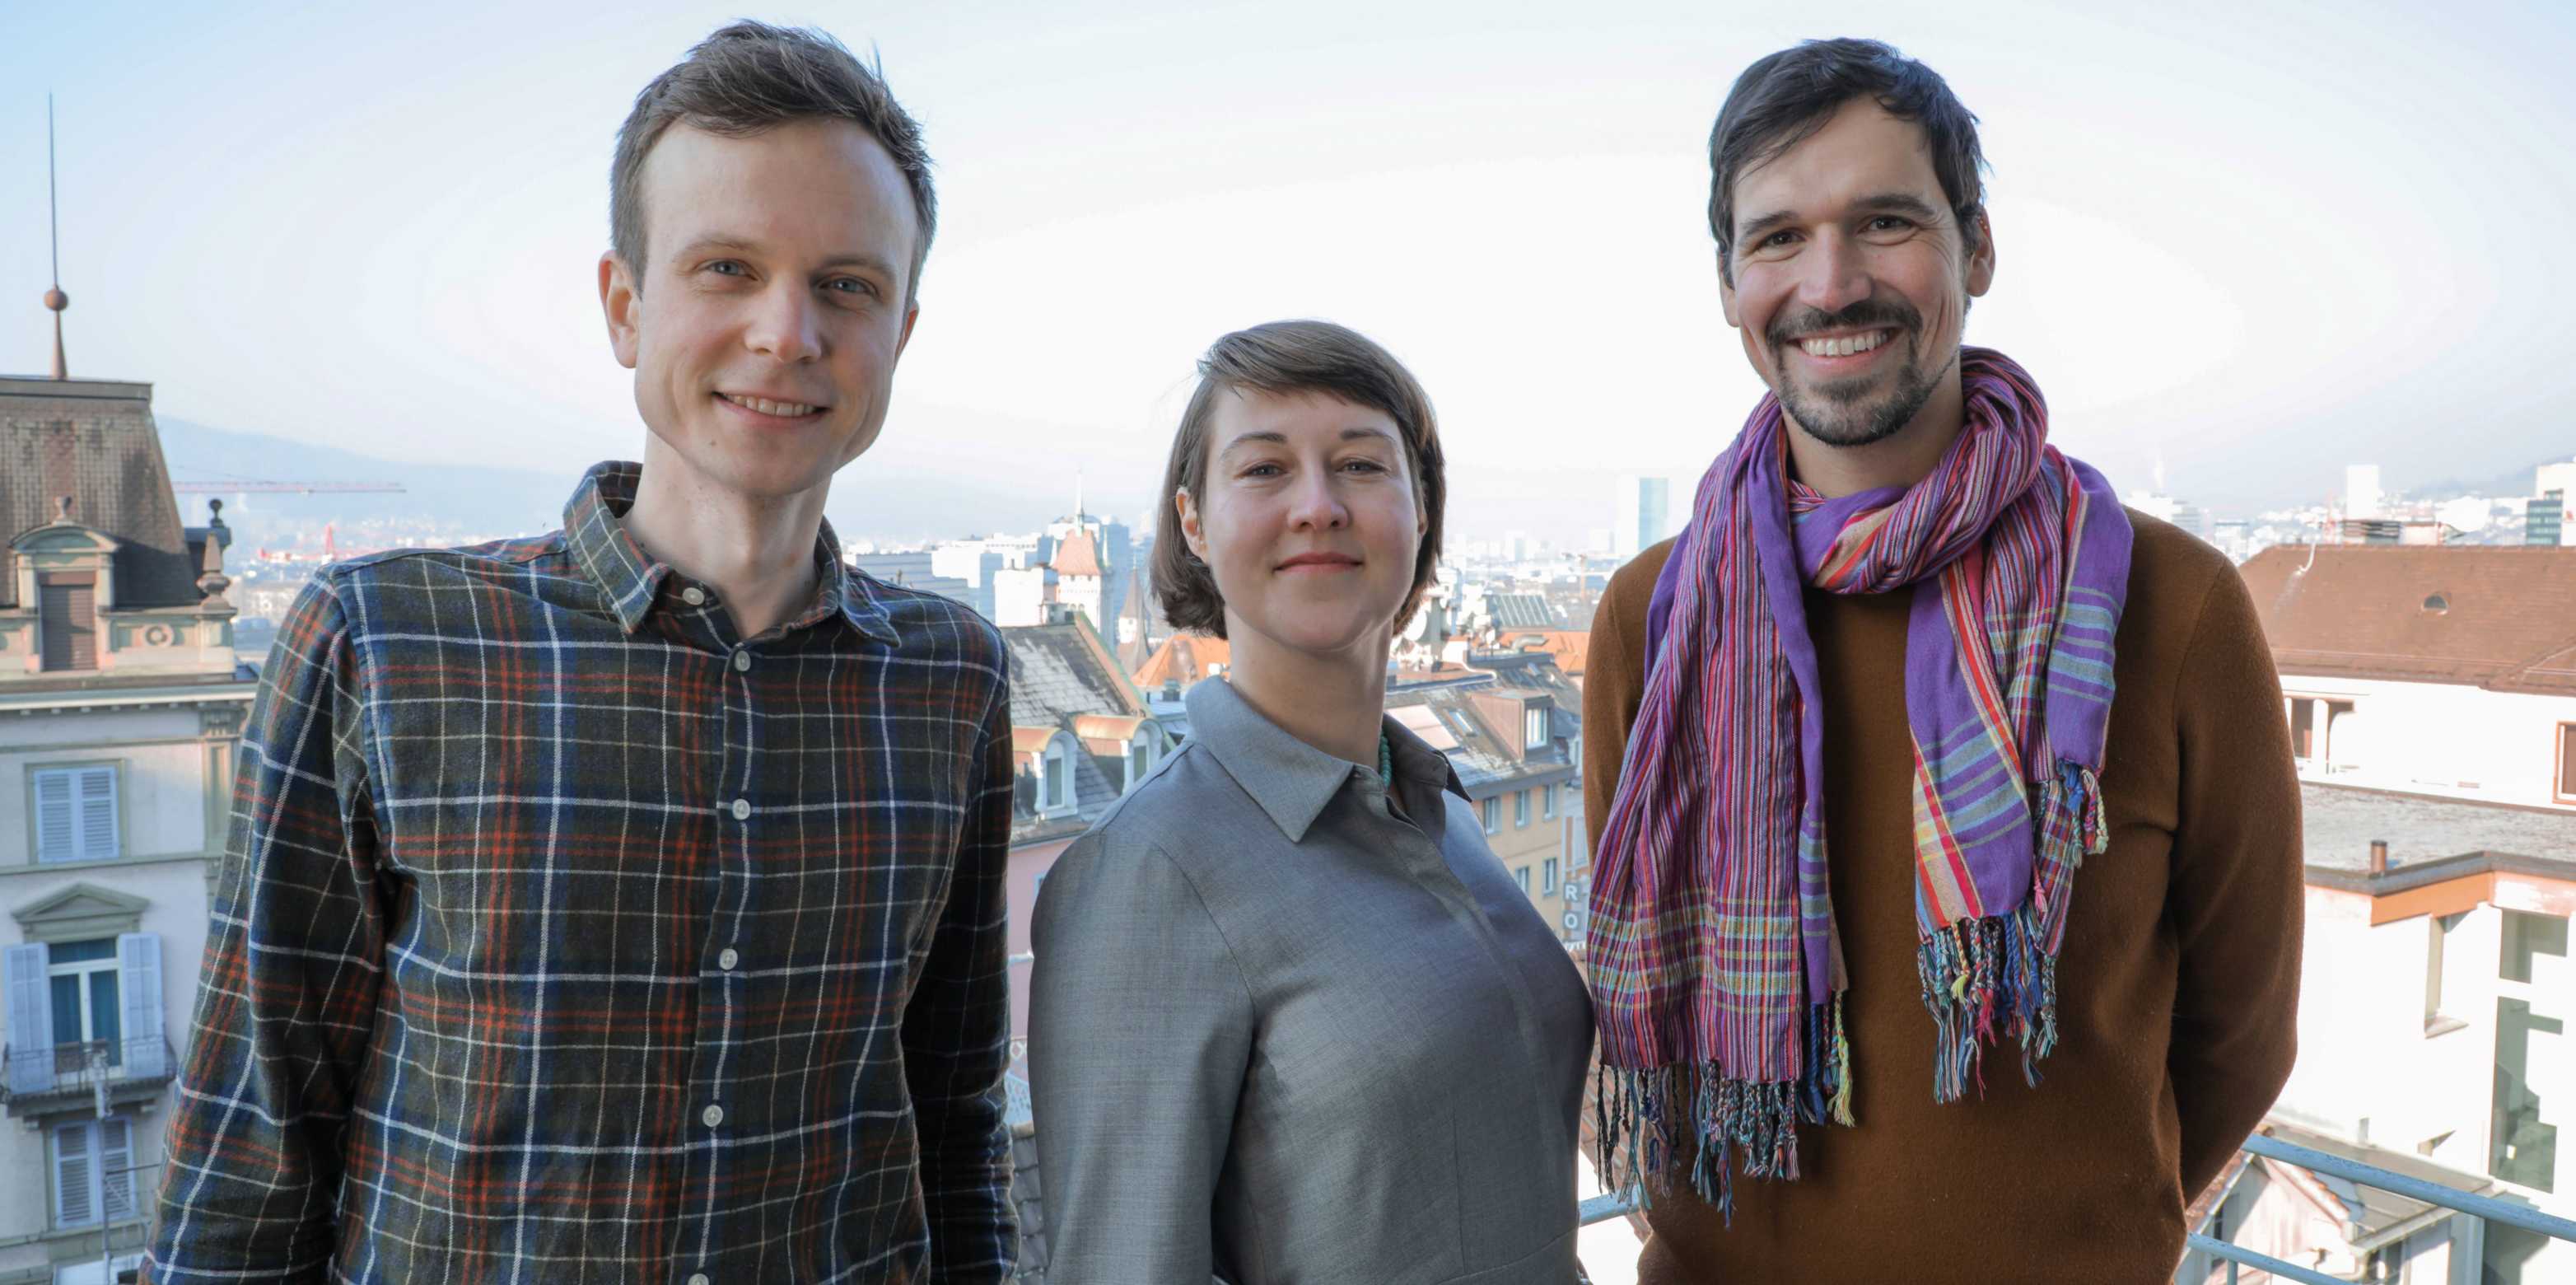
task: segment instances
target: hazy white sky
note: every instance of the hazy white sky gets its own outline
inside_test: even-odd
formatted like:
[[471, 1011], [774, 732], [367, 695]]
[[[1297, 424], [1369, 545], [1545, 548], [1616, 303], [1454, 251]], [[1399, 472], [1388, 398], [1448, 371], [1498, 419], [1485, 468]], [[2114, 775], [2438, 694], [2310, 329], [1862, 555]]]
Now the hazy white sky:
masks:
[[[2024, 362], [2050, 396], [2059, 443], [2137, 487], [2161, 455], [2176, 492], [2230, 506], [2327, 493], [2347, 460], [2380, 462], [2392, 490], [2576, 455], [2576, 374], [2554, 297], [2576, 281], [2576, 24], [2567, 5], [2159, 4], [2078, 17], [2060, 5], [1847, 3], [1825, 10], [1696, 4], [1175, 4], [792, 4], [756, 16], [822, 26], [882, 61], [938, 160], [942, 223], [885, 439], [837, 484], [835, 522], [867, 532], [871, 487], [958, 494], [958, 529], [1032, 525], [1084, 474], [1095, 511], [1145, 505], [1196, 353], [1225, 329], [1288, 315], [1329, 316], [1379, 337], [1425, 379], [1459, 473], [1453, 531], [1565, 534], [1609, 523], [1608, 469], [1697, 475], [1760, 392], [1720, 312], [1705, 216], [1707, 129], [1729, 83], [1749, 60], [1807, 36], [1878, 35], [1932, 64], [1982, 118], [2000, 269], [1968, 332]], [[43, 91], [58, 93], [69, 348], [74, 374], [154, 380], [163, 414], [405, 458], [510, 463], [570, 474], [641, 440], [628, 382], [601, 335], [592, 264], [605, 239], [608, 150], [635, 90], [738, 8], [636, 2], [611, 21], [540, 2], [396, 6], [0, 4], [0, 370], [42, 371], [47, 347]]]

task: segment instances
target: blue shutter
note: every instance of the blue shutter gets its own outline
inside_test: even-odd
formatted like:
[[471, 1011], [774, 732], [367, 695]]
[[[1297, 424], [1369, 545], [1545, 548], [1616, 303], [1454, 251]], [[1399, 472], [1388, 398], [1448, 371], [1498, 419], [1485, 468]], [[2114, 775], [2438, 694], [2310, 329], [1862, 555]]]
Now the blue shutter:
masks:
[[117, 942], [122, 1010], [123, 1068], [128, 1077], [156, 1078], [169, 1074], [165, 1053], [161, 945], [158, 934], [134, 933], [119, 935]]
[[0, 971], [4, 971], [7, 1000], [7, 1082], [13, 1094], [49, 1091], [55, 1085], [53, 1017], [48, 972], [48, 947], [42, 943], [7, 946], [0, 954]]

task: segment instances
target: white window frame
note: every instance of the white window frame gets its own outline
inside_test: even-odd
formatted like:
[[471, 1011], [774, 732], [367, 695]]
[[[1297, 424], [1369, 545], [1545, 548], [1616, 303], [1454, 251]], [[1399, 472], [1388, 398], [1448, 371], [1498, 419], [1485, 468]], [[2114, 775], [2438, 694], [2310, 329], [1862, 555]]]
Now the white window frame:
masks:
[[1514, 793], [1514, 829], [1527, 828], [1531, 819], [1530, 789], [1522, 789]]
[[1064, 738], [1060, 736], [1050, 740], [1042, 757], [1043, 764], [1041, 785], [1044, 792], [1042, 810], [1053, 814], [1069, 810], [1074, 806], [1074, 764]]
[[1484, 832], [1489, 835], [1498, 834], [1500, 830], [1500, 808], [1498, 796], [1489, 796], [1480, 802], [1480, 818]]
[[2576, 803], [2576, 790], [2564, 789], [2570, 782], [2572, 773], [2576, 773], [2576, 722], [2560, 721], [2555, 726], [2556, 761], [2553, 765], [2551, 784], [2553, 801], [2560, 803]]
[[[51, 1196], [49, 1214], [52, 1229], [71, 1230], [129, 1221], [135, 1217], [135, 1184], [132, 1166], [134, 1132], [130, 1119], [112, 1115], [105, 1120], [81, 1119], [47, 1129], [46, 1165]], [[66, 1173], [65, 1139], [76, 1138], [83, 1154], [70, 1158], [81, 1166], [77, 1174]], [[108, 1146], [106, 1126], [114, 1126], [112, 1132], [123, 1135], [118, 1145]], [[79, 1217], [70, 1216], [68, 1199], [76, 1197], [81, 1203]], [[124, 1169], [121, 1173], [102, 1175], [105, 1168]]]
[[1526, 707], [1524, 747], [1528, 749], [1543, 748], [1548, 742], [1548, 712], [1544, 707], [1533, 704]]
[[1542, 892], [1547, 895], [1555, 895], [1558, 890], [1558, 877], [1559, 859], [1554, 857], [1547, 857], [1542, 864]]
[[1515, 868], [1515, 878], [1520, 890], [1527, 896], [1531, 890], [1531, 870], [1529, 866], [1523, 865]]
[[1541, 820], [1555, 820], [1557, 813], [1557, 786], [1552, 784], [1540, 788]]
[[[34, 862], [41, 865], [65, 865], [114, 859], [122, 855], [120, 763], [90, 762], [33, 768], [28, 773], [28, 804], [32, 830]], [[50, 802], [45, 798], [49, 787], [61, 791], [59, 799]]]
[[[52, 1036], [57, 1046], [90, 1043], [99, 1037], [90, 1027], [95, 1013], [95, 989], [98, 976], [103, 975], [114, 981], [121, 981], [120, 955], [113, 949], [115, 938], [104, 939], [112, 950], [100, 959], [57, 962], [55, 957], [67, 946], [94, 944], [97, 939], [74, 942], [49, 943], [47, 974], [47, 1003], [51, 1002], [52, 983], [55, 979], [78, 978], [80, 1030], [75, 1034], [56, 1029]], [[123, 1040], [122, 1023], [125, 1004], [120, 984], [116, 1007], [120, 1022], [119, 1040]]]

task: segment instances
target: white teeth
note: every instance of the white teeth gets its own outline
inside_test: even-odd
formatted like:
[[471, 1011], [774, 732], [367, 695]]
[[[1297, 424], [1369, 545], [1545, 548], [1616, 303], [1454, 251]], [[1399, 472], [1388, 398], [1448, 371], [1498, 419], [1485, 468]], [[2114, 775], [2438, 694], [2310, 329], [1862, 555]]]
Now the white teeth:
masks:
[[810, 405], [788, 402], [780, 402], [754, 397], [744, 397], [719, 393], [721, 397], [736, 404], [766, 414], [784, 417], [794, 417], [812, 413], [816, 408]]
[[1802, 349], [1810, 355], [1819, 357], [1844, 356], [1872, 350], [1886, 342], [1892, 332], [1880, 330], [1859, 335], [1834, 338], [1814, 338], [1800, 341]]

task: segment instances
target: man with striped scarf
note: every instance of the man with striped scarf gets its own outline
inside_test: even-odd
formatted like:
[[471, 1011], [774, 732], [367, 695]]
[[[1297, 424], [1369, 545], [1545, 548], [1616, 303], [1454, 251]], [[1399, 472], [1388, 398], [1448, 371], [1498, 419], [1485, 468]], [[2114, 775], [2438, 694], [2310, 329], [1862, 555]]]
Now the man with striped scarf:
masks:
[[1997, 259], [1973, 117], [1933, 71], [1874, 41], [1814, 41], [1759, 60], [1734, 85], [1711, 138], [1711, 214], [1724, 310], [1769, 391], [1700, 482], [1687, 530], [1622, 568], [1598, 613], [1587, 691], [1587, 793], [1596, 854], [1587, 958], [1602, 1033], [1597, 1134], [1613, 1181], [1643, 1181], [1653, 1201], [1641, 1281], [2153, 1282], [2170, 1278], [2183, 1247], [2185, 1208], [2267, 1109], [2292, 1064], [2301, 928], [2299, 800], [2277, 681], [2246, 589], [2222, 555], [2170, 526], [2122, 509], [2101, 473], [2057, 450], [2036, 377], [2002, 353], [1961, 343], [1969, 303], [1992, 285]]

